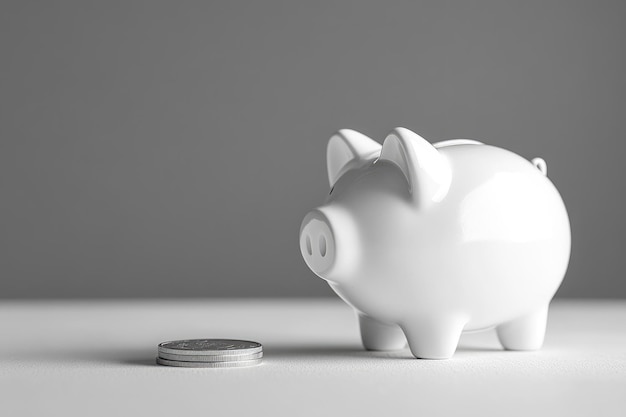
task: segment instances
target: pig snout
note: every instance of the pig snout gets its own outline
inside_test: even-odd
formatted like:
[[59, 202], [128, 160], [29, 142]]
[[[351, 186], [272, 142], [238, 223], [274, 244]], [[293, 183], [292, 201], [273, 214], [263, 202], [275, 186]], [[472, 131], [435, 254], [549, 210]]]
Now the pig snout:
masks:
[[307, 265], [314, 273], [325, 279], [325, 274], [331, 270], [335, 260], [336, 251], [334, 234], [331, 228], [328, 217], [321, 210], [313, 210], [305, 216], [302, 225], [300, 235], [300, 247], [302, 255]]
[[301, 253], [307, 265], [315, 274], [324, 279], [336, 283], [344, 280], [351, 275], [353, 268], [359, 264], [360, 248], [358, 237], [358, 230], [351, 215], [344, 209], [332, 205], [321, 207], [310, 212], [304, 217], [300, 231], [300, 247]]

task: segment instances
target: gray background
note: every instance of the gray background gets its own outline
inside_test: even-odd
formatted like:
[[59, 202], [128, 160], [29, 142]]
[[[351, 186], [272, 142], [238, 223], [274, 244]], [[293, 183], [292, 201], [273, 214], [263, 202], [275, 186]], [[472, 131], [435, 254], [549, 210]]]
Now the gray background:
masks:
[[325, 145], [332, 132], [343, 127], [355, 128], [380, 141], [393, 126], [406, 126], [432, 141], [463, 136], [510, 149], [528, 158], [540, 155], [548, 161], [550, 177], [561, 192], [570, 213], [573, 236], [572, 260], [559, 296], [594, 297], [626, 297], [624, 241], [624, 121], [626, 114], [626, 3], [621, 1], [485, 2], [232, 2], [1, 2], [0, 9], [0, 297], [327, 296], [332, 292], [307, 269], [299, 254], [297, 238], [301, 217], [326, 196]]

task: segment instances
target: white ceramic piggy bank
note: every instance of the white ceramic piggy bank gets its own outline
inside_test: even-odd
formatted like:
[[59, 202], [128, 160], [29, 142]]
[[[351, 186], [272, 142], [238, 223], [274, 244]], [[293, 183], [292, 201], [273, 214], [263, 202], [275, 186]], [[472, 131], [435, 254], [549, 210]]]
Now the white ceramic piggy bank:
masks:
[[545, 335], [548, 307], [566, 272], [570, 254], [570, 227], [567, 213], [559, 193], [547, 177], [545, 162], [539, 158], [529, 161], [509, 151], [470, 140], [452, 140], [431, 144], [410, 130], [398, 128], [389, 134], [382, 145], [355, 131], [342, 129], [329, 140], [327, 151], [328, 175], [331, 189], [326, 204], [308, 213], [303, 220], [300, 232], [301, 253], [311, 270], [329, 283], [333, 290], [358, 312], [362, 340], [365, 348], [373, 350], [402, 349], [408, 344], [415, 358], [448, 359], [455, 352], [461, 332], [496, 328], [499, 340], [507, 350], [533, 350], [541, 347]]

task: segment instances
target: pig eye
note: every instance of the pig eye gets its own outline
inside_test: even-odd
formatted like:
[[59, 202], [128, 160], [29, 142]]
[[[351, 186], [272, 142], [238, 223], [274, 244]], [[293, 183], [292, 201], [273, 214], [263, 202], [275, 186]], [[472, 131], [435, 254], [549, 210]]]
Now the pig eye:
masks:
[[333, 192], [335, 187], [333, 186], [330, 191], [329, 194], [330, 196]]

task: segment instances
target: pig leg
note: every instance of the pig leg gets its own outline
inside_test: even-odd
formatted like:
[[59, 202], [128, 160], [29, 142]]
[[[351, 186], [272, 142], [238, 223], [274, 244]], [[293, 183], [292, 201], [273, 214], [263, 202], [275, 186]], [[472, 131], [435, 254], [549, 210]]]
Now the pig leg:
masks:
[[400, 327], [396, 325], [383, 323], [363, 314], [358, 314], [362, 342], [366, 350], [376, 350], [378, 351], [403, 349], [406, 345], [406, 339]]
[[496, 329], [499, 340], [505, 349], [510, 350], [536, 350], [542, 347], [546, 329], [548, 308], [545, 307], [526, 315], [500, 325]]
[[467, 320], [463, 318], [453, 317], [443, 317], [435, 319], [423, 319], [409, 320], [402, 327], [408, 340], [409, 346], [412, 353], [416, 358], [431, 359], [448, 359], [453, 355], [457, 347], [459, 339]]

